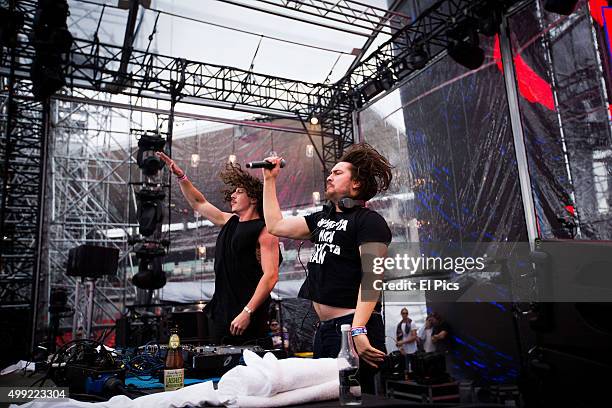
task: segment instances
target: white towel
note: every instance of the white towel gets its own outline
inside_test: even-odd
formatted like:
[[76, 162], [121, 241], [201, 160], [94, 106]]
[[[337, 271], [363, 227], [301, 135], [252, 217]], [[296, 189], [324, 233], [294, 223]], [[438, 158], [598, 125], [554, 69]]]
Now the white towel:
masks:
[[238, 396], [234, 398], [221, 399], [221, 403], [228, 407], [253, 408], [267, 408], [290, 406], [311, 402], [330, 400], [339, 398], [339, 381], [336, 375], [336, 379], [325, 383], [280, 393], [270, 397], [254, 396]]
[[237, 366], [226, 373], [221, 379], [218, 385], [219, 392], [225, 395], [270, 397], [276, 394], [298, 389], [305, 388], [338, 380], [337, 360], [329, 358], [321, 359], [311, 359], [293, 358], [278, 360], [272, 353], [268, 353], [262, 358], [248, 350], [244, 350], [243, 355], [246, 366]]
[[[164, 408], [180, 408], [188, 405], [196, 407], [207, 403], [213, 405], [220, 405], [217, 393], [214, 389], [212, 381], [202, 383], [194, 384], [178, 390], [147, 395], [132, 400], [125, 396], [116, 396], [105, 402], [94, 403], [77, 401], [72, 399], [68, 399], [52, 401], [34, 401], [18, 406], [21, 408], [153, 408], [157, 407]], [[17, 405], [11, 405], [10, 408], [17, 408]]]
[[[339, 398], [339, 380], [336, 359], [304, 359], [294, 358], [279, 360], [269, 352], [262, 358], [246, 349], [243, 354], [247, 366], [238, 366], [227, 372], [220, 380], [218, 390], [214, 390], [212, 381], [191, 385], [175, 391], [158, 393], [144, 396], [131, 400], [125, 396], [116, 396], [105, 402], [93, 403], [68, 399], [49, 402], [31, 402], [18, 407], [22, 408], [180, 408], [188, 405], [197, 407], [205, 404], [216, 405], [225, 405], [231, 407], [278, 407]], [[10, 407], [16, 408], [17, 404]]]

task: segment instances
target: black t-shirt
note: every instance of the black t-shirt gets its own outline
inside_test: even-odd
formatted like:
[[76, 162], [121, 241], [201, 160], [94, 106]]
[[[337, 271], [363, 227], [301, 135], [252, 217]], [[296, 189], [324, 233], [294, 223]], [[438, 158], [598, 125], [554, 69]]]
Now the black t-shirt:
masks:
[[344, 212], [329, 211], [323, 210], [304, 217], [311, 233], [311, 241], [316, 245], [307, 265], [308, 275], [299, 292], [299, 297], [306, 298], [321, 304], [337, 307], [350, 308], [356, 308], [358, 295], [362, 274], [359, 246], [364, 243], [373, 242], [390, 243], [392, 238], [390, 230], [385, 220], [376, 212], [362, 207]]
[[[215, 321], [229, 323], [239, 314], [252, 297], [263, 273], [260, 263], [257, 259], [256, 252], [259, 236], [266, 223], [261, 219], [240, 222], [238, 216], [234, 215], [225, 224], [218, 235], [216, 243], [214, 268], [215, 274], [215, 291], [213, 297], [207, 306], [206, 311]], [[266, 302], [256, 310], [254, 314], [267, 313]]]
[[444, 320], [436, 325], [432, 329], [432, 336], [440, 333], [444, 331], [447, 333], [445, 338], [434, 343], [437, 351], [446, 351], [449, 349], [450, 341], [450, 328], [448, 324]]

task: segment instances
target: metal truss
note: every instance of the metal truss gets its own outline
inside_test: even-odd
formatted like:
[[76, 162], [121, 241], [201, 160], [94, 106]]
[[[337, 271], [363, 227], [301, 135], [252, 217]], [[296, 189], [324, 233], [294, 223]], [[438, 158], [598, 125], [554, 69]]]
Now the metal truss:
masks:
[[[39, 287], [44, 286], [44, 276], [41, 272], [41, 264], [44, 193], [44, 170], [46, 158], [46, 146], [45, 141], [48, 130], [48, 103], [35, 102], [32, 97], [32, 82], [18, 75], [18, 71], [31, 64], [31, 60], [16, 48], [4, 51], [0, 64], [3, 68], [0, 78], [0, 177], [2, 181], [0, 217], [0, 306], [3, 316], [7, 317], [20, 309], [29, 309], [29, 319], [19, 330], [24, 336], [21, 347], [14, 352], [22, 356], [31, 347], [40, 304]], [[24, 42], [26, 33], [31, 30], [35, 6], [33, 1], [11, 2], [8, 7], [21, 11], [25, 16], [24, 26], [19, 33], [19, 41]], [[12, 330], [7, 326], [5, 330]], [[27, 328], [23, 334], [23, 327]]]
[[122, 56], [122, 47], [83, 40], [76, 40], [73, 49], [73, 62], [68, 73], [70, 86], [107, 92], [170, 100], [173, 93], [184, 103], [189, 103], [261, 113], [277, 114], [284, 116], [309, 115], [318, 100], [328, 102], [331, 98], [334, 90], [333, 86], [322, 84], [314, 84], [275, 77], [234, 68], [197, 62], [140, 51], [133, 50], [129, 58], [127, 74], [119, 76], [117, 72]]
[[[404, 26], [410, 22], [410, 17], [403, 14], [352, 0], [329, 1], [325, 0], [250, 0], [216, 0], [218, 1], [291, 19], [357, 35], [372, 37], [377, 35], [382, 29], [386, 29], [390, 32]], [[286, 14], [274, 9], [288, 10], [294, 14]], [[342, 25], [332, 25], [327, 22], [334, 22]], [[274, 8], [268, 8], [264, 6], [271, 6]], [[364, 31], [354, 30], [359, 29]]]
[[42, 166], [44, 159], [44, 150], [43, 141], [45, 132], [43, 104], [31, 100], [31, 83], [24, 80], [9, 80], [1, 87], [8, 90], [2, 94], [2, 134], [0, 145], [0, 155], [2, 162], [2, 204], [1, 213], [2, 247], [0, 281], [0, 307], [30, 307], [33, 300], [33, 284], [37, 267], [38, 232], [40, 223]]
[[406, 63], [406, 58], [418, 51], [426, 51], [430, 63], [445, 52], [449, 43], [448, 32], [466, 23], [475, 16], [476, 12], [481, 10], [491, 2], [487, 0], [440, 0], [426, 10], [415, 20], [394, 33], [392, 37], [346, 75], [337, 85], [342, 89], [350, 89], [353, 94], [358, 94], [366, 84], [375, 81], [396, 82], [405, 78], [419, 69]]
[[[112, 110], [105, 106], [55, 99], [52, 111], [53, 130], [50, 135], [50, 170], [49, 187], [51, 191], [50, 199], [48, 268], [51, 288], [62, 288], [68, 292], [69, 304], [74, 311], [73, 321], [62, 323], [63, 328], [71, 327], [74, 337], [107, 325], [103, 322], [114, 321], [124, 310], [127, 302], [134, 302], [136, 290], [126, 276], [131, 262], [126, 234], [116, 238], [109, 237], [108, 231], [114, 229], [127, 230], [137, 224], [129, 224], [127, 211], [130, 206], [124, 204], [130, 202], [131, 190], [125, 169], [135, 162], [135, 158], [116, 136], [116, 132], [112, 130]], [[117, 276], [97, 279], [93, 294], [94, 283], [65, 275], [69, 249], [85, 243], [120, 249], [119, 268]], [[93, 296], [93, 313], [89, 313], [87, 300], [83, 293]], [[119, 198], [124, 201], [122, 206], [117, 206], [114, 202]], [[100, 96], [110, 98], [108, 94]]]

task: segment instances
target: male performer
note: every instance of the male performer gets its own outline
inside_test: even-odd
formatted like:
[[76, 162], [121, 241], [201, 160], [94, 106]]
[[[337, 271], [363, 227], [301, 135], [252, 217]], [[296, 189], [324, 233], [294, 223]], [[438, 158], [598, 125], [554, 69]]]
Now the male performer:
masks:
[[341, 324], [352, 324], [351, 332], [356, 349], [361, 359], [360, 372], [362, 391], [369, 393], [374, 393], [374, 376], [377, 365], [385, 357], [385, 343], [384, 326], [380, 311], [380, 303], [375, 299], [363, 299], [361, 287], [362, 270], [360, 257], [365, 253], [376, 256], [385, 256], [392, 237], [386, 222], [378, 213], [364, 207], [365, 202], [375, 196], [380, 191], [387, 190], [392, 178], [391, 167], [387, 159], [366, 143], [352, 146], [332, 169], [326, 181], [326, 197], [329, 201], [327, 208], [305, 217], [282, 217], [276, 193], [276, 179], [280, 170], [280, 158], [267, 158], [276, 165], [273, 170], [264, 169], [264, 215], [269, 232], [276, 236], [297, 239], [311, 239], [315, 245], [315, 250], [308, 263], [308, 275], [298, 295], [311, 300], [320, 320], [313, 345], [314, 357], [337, 357], [341, 345], [340, 328]]
[[267, 324], [270, 293], [278, 280], [279, 254], [279, 239], [269, 233], [262, 218], [262, 182], [241, 169], [239, 165], [228, 164], [220, 176], [229, 189], [225, 190], [225, 200], [231, 204], [231, 212], [223, 212], [206, 200], [202, 193], [195, 188], [182, 169], [169, 157], [159, 151], [157, 154], [178, 178], [181, 191], [193, 209], [216, 225], [223, 226], [216, 240], [215, 259], [215, 293], [205, 309], [209, 319], [209, 333], [213, 344], [227, 344], [240, 345], [266, 339], [268, 330]]

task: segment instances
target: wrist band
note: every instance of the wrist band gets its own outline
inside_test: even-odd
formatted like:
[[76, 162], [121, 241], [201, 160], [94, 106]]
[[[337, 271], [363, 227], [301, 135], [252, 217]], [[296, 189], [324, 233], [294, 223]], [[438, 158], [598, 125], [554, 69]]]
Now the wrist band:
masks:
[[250, 316], [252, 313], [254, 311], [247, 306], [244, 306], [243, 311], [247, 312]]
[[356, 326], [351, 328], [351, 336], [353, 337], [364, 334], [367, 334], [367, 330], [366, 327], [362, 326]]
[[188, 179], [186, 173], [182, 173], [184, 174], [182, 176], [177, 178], [179, 182], [183, 181]]

